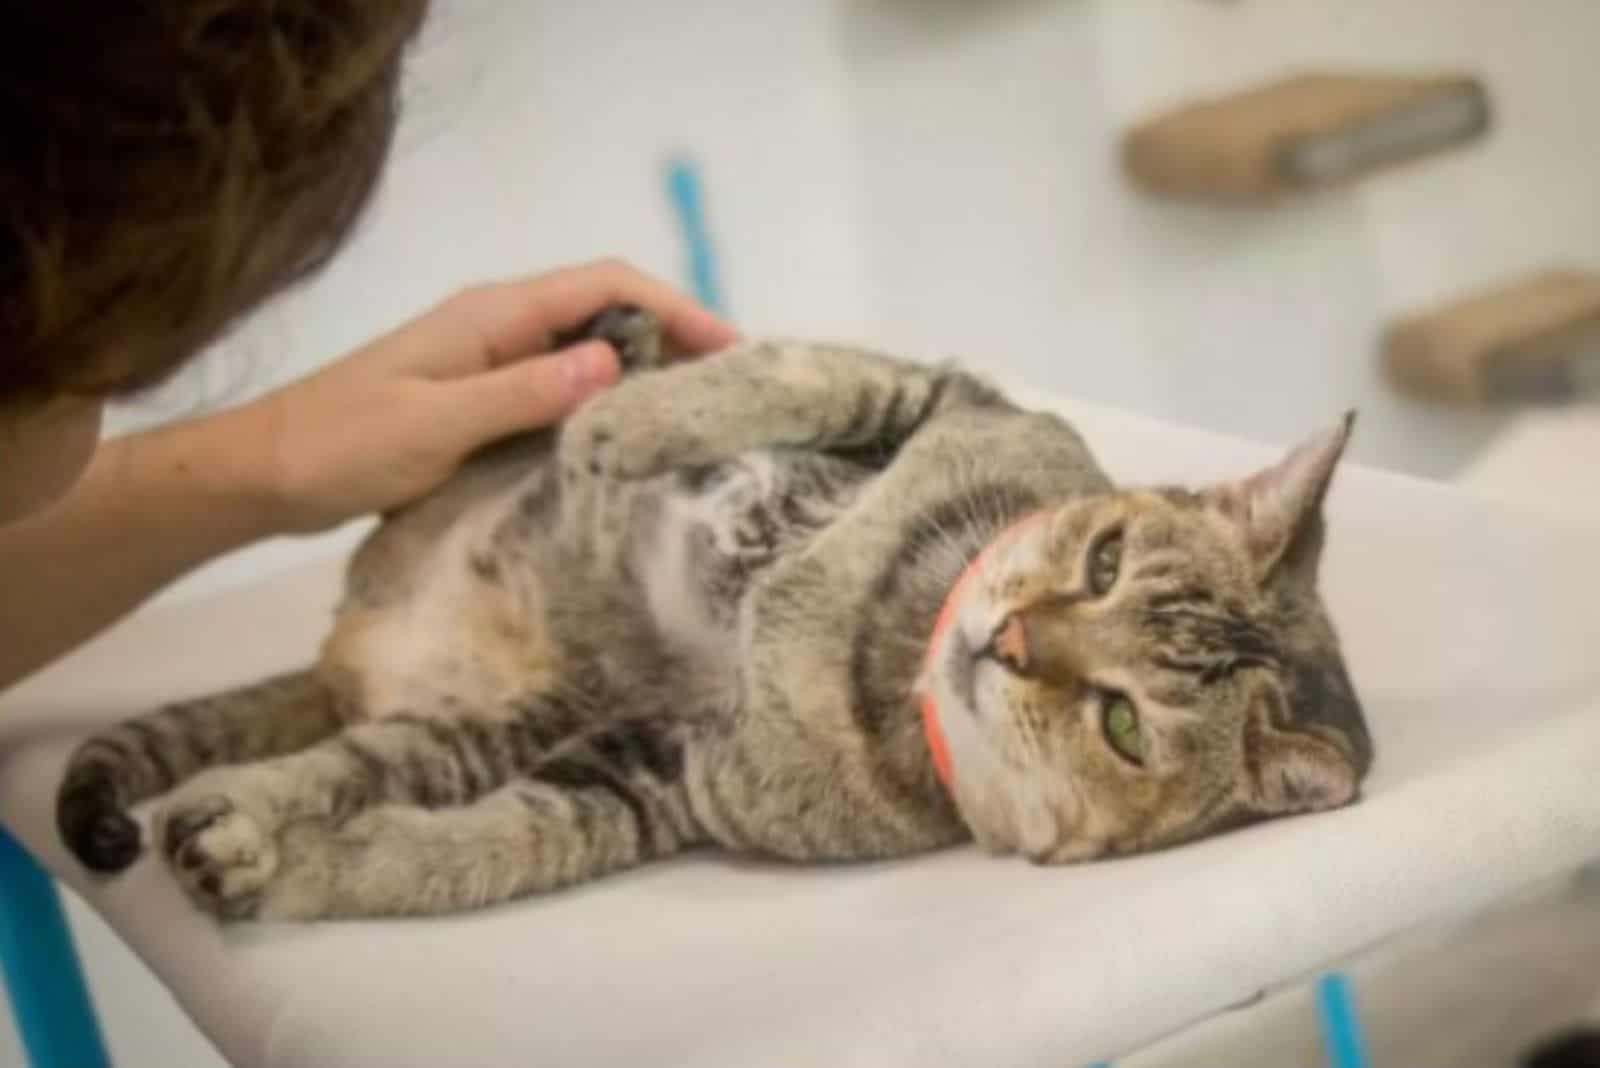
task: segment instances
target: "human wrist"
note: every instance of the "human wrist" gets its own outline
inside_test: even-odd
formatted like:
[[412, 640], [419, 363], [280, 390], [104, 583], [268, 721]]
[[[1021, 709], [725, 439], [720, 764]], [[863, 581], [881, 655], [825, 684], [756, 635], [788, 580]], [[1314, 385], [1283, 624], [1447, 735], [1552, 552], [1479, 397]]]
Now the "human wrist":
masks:
[[187, 420], [107, 443], [104, 449], [112, 478], [137, 493], [138, 498], [156, 506], [205, 513], [214, 550], [220, 552], [287, 532], [292, 525], [277, 480], [273, 440], [261, 415], [247, 406]]
[[284, 448], [284, 415], [275, 395], [270, 395], [206, 418], [196, 429], [204, 435], [207, 454], [212, 457], [215, 488], [228, 497], [230, 504], [253, 531], [254, 539], [303, 533], [305, 528], [303, 490], [286, 460]]

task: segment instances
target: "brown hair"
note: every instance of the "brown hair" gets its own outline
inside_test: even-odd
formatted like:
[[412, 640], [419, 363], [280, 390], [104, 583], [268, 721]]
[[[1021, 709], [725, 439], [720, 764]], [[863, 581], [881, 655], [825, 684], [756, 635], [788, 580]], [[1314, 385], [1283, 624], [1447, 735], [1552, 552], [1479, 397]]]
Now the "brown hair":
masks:
[[8, 3], [0, 36], [0, 404], [72, 393], [104, 395], [127, 392], [159, 381], [251, 307], [323, 265], [347, 235], [374, 187], [392, 139], [401, 56], [423, 20], [427, 0], [80, 0], [74, 3]]

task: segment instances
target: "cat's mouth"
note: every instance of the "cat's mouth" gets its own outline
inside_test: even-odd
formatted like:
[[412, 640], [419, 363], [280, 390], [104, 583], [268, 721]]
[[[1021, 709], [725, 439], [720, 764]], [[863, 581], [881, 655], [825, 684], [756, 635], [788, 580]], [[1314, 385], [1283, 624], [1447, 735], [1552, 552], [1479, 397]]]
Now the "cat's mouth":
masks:
[[947, 679], [953, 695], [972, 714], [977, 715], [976, 686], [978, 669], [982, 659], [981, 652], [973, 647], [965, 634], [959, 633], [952, 636], [947, 662]]
[[968, 716], [980, 723], [984, 720], [983, 707], [979, 697], [980, 672], [987, 666], [993, 670], [999, 663], [991, 628], [984, 626], [981, 621], [987, 613], [974, 612], [951, 630], [948, 642], [948, 650], [945, 657], [945, 681], [948, 693]]

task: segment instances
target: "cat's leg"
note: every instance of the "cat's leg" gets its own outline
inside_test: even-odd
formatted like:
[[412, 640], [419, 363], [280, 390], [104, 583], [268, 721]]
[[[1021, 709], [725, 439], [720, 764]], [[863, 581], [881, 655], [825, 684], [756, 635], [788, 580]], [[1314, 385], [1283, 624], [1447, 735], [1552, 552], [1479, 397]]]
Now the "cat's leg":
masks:
[[527, 774], [465, 806], [433, 809], [393, 803], [370, 807], [344, 823], [305, 821], [284, 827], [279, 840], [280, 866], [272, 878], [233, 895], [200, 893], [196, 900], [224, 918], [313, 919], [436, 914], [471, 909], [586, 882], [704, 844], [803, 863], [896, 857], [965, 840], [966, 834], [953, 812], [930, 816], [883, 803], [880, 784], [846, 772], [837, 749], [786, 731], [723, 731], [658, 720], [620, 720], [585, 732], [556, 748]]
[[858, 349], [817, 344], [764, 342], [747, 344], [675, 369], [669, 374], [634, 377], [590, 400], [567, 422], [560, 435], [559, 456], [564, 485], [580, 485], [599, 475], [641, 479], [672, 468], [715, 464], [755, 448], [783, 446], [853, 451], [887, 460], [909, 438], [936, 416], [959, 409], [1011, 407], [998, 393], [962, 371], [899, 360]]
[[526, 773], [462, 806], [435, 808], [396, 800], [366, 808], [347, 819], [284, 819], [284, 812], [255, 820], [255, 851], [270, 843], [274, 861], [270, 869], [218, 844], [209, 830], [190, 836], [176, 826], [178, 867], [189, 874], [184, 883], [199, 904], [223, 918], [300, 919], [430, 914], [463, 910], [576, 883], [671, 854], [705, 839], [685, 790], [690, 740], [686, 726], [658, 721], [625, 720], [592, 729], [560, 745]]
[[278, 831], [296, 821], [344, 822], [370, 806], [393, 803], [430, 807], [468, 804], [537, 764], [556, 745], [595, 719], [590, 708], [554, 692], [528, 699], [492, 718], [396, 716], [360, 724], [299, 752], [247, 765], [212, 769], [189, 780], [163, 802], [155, 818], [155, 837], [178, 878], [198, 898], [237, 898], [270, 879], [279, 867]]
[[89, 738], [72, 754], [57, 797], [57, 825], [67, 846], [90, 870], [118, 872], [136, 860], [141, 848], [139, 827], [129, 814], [129, 808], [162, 793], [198, 772], [215, 765], [243, 763], [298, 750], [334, 733], [340, 724], [335, 696], [310, 672], [298, 672], [213, 696], [172, 704], [142, 717], [117, 724]]

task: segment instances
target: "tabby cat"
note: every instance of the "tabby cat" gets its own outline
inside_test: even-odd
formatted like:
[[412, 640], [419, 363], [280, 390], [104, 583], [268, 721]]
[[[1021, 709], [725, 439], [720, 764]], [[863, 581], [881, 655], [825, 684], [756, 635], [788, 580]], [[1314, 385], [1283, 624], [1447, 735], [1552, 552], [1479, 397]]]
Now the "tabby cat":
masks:
[[1114, 490], [1075, 431], [1056, 416], [1022, 410], [967, 373], [829, 345], [754, 342], [667, 369], [656, 322], [637, 308], [612, 307], [586, 328], [616, 346], [630, 374], [562, 427], [487, 452], [433, 496], [386, 520], [353, 558], [335, 625], [314, 668], [155, 711], [94, 736], [75, 751], [58, 796], [58, 826], [74, 854], [96, 872], [125, 869], [142, 849], [130, 807], [166, 792], [153, 835], [188, 895], [221, 918], [306, 919], [451, 912], [554, 889], [704, 845], [806, 863], [901, 856], [975, 839], [985, 849], [1054, 864], [1158, 848], [1251, 820], [1349, 803], [1372, 759], [1372, 745], [1316, 585], [1324, 496], [1350, 428], [1348, 419], [1254, 477], [1201, 490]]

